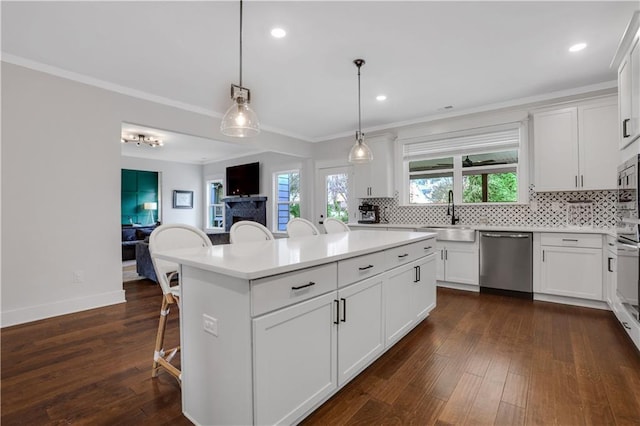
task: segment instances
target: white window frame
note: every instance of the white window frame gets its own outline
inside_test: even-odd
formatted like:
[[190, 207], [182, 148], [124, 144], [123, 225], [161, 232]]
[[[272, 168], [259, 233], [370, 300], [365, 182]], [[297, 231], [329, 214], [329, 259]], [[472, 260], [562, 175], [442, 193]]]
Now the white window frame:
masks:
[[[224, 179], [220, 178], [214, 178], [206, 181], [205, 184], [206, 191], [205, 216], [205, 230], [210, 231], [225, 231], [225, 203], [212, 203], [211, 196], [211, 185], [217, 183], [221, 183], [223, 188], [225, 187], [225, 183]], [[213, 227], [209, 225], [212, 223], [212, 219], [210, 216], [210, 208], [213, 206], [217, 206], [221, 207], [222, 213], [222, 221], [220, 227]]]
[[[422, 137], [416, 137], [398, 141], [396, 154], [399, 185], [399, 205], [417, 207], [442, 205], [446, 203], [409, 203], [409, 161], [449, 157], [453, 157], [453, 184], [454, 202], [459, 205], [469, 206], [498, 205], [510, 205], [527, 204], [529, 200], [529, 176], [528, 119], [520, 121]], [[467, 155], [504, 151], [518, 149], [518, 162], [513, 165], [501, 165], [499, 169], [511, 168], [515, 167], [518, 178], [518, 198], [516, 202], [495, 202], [463, 203], [462, 199], [463, 187], [463, 175], [462, 158]], [[483, 144], [481, 135], [517, 129], [519, 133], [519, 141], [517, 147], [504, 144], [487, 142]], [[478, 166], [477, 171], [484, 167], [488, 171], [497, 166]], [[465, 137], [472, 139], [475, 143], [465, 145]], [[458, 142], [451, 145], [451, 141]]]
[[302, 184], [301, 173], [300, 169], [293, 168], [295, 169], [281, 170], [272, 172], [272, 197], [273, 201], [272, 206], [272, 228], [274, 232], [286, 232], [286, 230], [279, 230], [278, 227], [279, 223], [278, 222], [278, 207], [284, 204], [289, 205], [294, 204], [290, 201], [286, 201], [286, 202], [278, 200], [278, 177], [279, 175], [296, 173], [298, 175], [299, 183], [299, 197], [298, 204], [300, 205], [300, 209], [302, 209], [302, 201], [303, 197], [302, 190]]

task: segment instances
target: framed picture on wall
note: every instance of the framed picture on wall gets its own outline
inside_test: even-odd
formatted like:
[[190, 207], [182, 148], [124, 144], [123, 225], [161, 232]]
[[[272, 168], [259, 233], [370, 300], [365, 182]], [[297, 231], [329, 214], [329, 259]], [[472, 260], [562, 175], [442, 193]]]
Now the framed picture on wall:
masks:
[[173, 190], [173, 208], [184, 208], [188, 209], [193, 208], [193, 191], [177, 190]]

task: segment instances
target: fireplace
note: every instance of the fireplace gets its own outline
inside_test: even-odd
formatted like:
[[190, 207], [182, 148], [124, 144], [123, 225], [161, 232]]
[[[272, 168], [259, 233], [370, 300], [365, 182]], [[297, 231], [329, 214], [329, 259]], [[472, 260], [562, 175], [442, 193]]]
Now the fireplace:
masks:
[[254, 221], [266, 226], [266, 205], [267, 197], [253, 196], [248, 197], [229, 197], [222, 200], [225, 204], [225, 230], [228, 232], [233, 224], [242, 220], [247, 220]]

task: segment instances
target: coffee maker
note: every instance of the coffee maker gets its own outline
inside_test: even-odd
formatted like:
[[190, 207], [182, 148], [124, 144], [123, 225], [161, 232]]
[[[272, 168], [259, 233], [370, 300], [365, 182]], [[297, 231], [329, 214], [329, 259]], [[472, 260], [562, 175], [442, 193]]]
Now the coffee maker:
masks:
[[379, 206], [374, 205], [364, 202], [358, 208], [359, 210], [360, 218], [357, 223], [366, 224], [372, 224], [380, 222], [380, 215]]

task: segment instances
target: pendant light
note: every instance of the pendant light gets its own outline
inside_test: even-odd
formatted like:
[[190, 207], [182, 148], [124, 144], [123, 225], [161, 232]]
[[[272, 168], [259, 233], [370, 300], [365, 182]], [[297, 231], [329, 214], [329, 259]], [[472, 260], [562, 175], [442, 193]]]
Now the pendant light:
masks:
[[239, 73], [239, 85], [231, 84], [231, 97], [233, 104], [227, 111], [222, 119], [220, 130], [224, 135], [241, 138], [254, 136], [260, 133], [259, 123], [256, 113], [249, 107], [250, 99], [250, 90], [242, 86], [242, 45], [243, 11], [243, 1], [240, 0], [240, 12]]
[[361, 105], [360, 82], [360, 67], [366, 63], [363, 59], [357, 59], [353, 61], [358, 69], [358, 131], [356, 131], [356, 141], [354, 145], [351, 149], [348, 158], [349, 163], [362, 164], [372, 162], [373, 156], [370, 148], [364, 143], [364, 135], [361, 129]]

